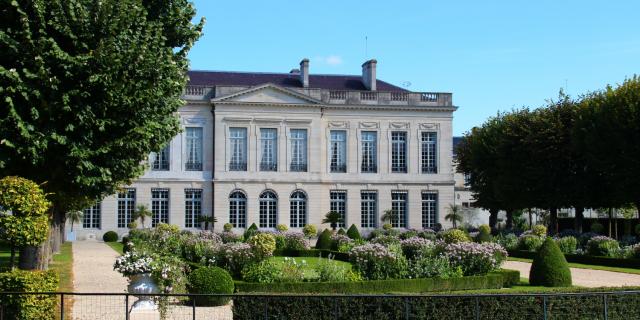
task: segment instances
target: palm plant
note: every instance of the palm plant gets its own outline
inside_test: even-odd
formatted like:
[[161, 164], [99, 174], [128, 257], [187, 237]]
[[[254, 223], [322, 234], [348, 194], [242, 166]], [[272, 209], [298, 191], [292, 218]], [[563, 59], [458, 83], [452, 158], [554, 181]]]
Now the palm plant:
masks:
[[213, 216], [204, 215], [200, 215], [198, 218], [199, 223], [205, 223], [204, 230], [208, 230], [209, 228], [209, 223], [212, 223], [212, 228], [217, 221], [217, 218]]
[[326, 214], [324, 220], [323, 218], [322, 223], [329, 223], [333, 231], [337, 230], [338, 223], [342, 222], [342, 218], [341, 214], [335, 211], [331, 211]]
[[74, 210], [76, 211], [71, 211], [67, 212], [66, 218], [71, 222], [71, 226], [70, 231], [73, 232], [73, 228], [75, 223], [80, 223], [82, 220], [83, 216], [83, 212], [78, 210]]
[[396, 218], [396, 213], [394, 210], [390, 209], [386, 210], [385, 210], [383, 215], [380, 218], [383, 223], [387, 224], [392, 224], [393, 222]]
[[452, 204], [451, 203], [447, 209], [448, 213], [445, 217], [445, 220], [451, 221], [454, 229], [457, 228], [457, 224], [458, 222], [462, 222], [462, 218], [463, 219], [461, 210], [459, 206]]
[[136, 206], [136, 210], [134, 212], [133, 220], [140, 219], [143, 228], [145, 228], [145, 223], [146, 219], [152, 217], [153, 213], [148, 209], [146, 205], [142, 204]]

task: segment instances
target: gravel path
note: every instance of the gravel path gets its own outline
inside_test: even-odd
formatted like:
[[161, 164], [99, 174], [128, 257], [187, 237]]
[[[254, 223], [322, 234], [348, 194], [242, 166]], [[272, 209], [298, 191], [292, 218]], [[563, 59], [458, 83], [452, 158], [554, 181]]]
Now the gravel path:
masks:
[[[611, 287], [634, 286], [640, 286], [640, 275], [615, 272], [608, 271], [574, 268], [570, 268], [572, 276], [573, 285], [585, 287]], [[531, 263], [515, 261], [506, 261], [502, 268], [517, 270], [521, 272], [521, 277], [528, 278], [531, 265]]]
[[[74, 293], [125, 293], [129, 281], [113, 269], [113, 265], [119, 254], [102, 241], [91, 240], [73, 242], [73, 257]], [[74, 296], [72, 316], [73, 320], [100, 320], [125, 319], [126, 304], [123, 296], [85, 296]], [[221, 307], [198, 307], [196, 313], [196, 319], [232, 319], [232, 308], [228, 305]], [[182, 305], [171, 305], [168, 319], [192, 319], [192, 308]], [[158, 312], [135, 312], [130, 315], [130, 320], [154, 320], [159, 319]], [[138, 299], [134, 297], [129, 297], [129, 307]]]

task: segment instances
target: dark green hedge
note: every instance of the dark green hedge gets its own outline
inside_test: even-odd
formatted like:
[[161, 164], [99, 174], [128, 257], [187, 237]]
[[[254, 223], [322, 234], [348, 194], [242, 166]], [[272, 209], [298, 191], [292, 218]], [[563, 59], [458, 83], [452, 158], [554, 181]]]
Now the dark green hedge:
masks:
[[[55, 310], [58, 299], [53, 295], [25, 295], [17, 296], [0, 294], [0, 305], [5, 319], [28, 320], [34, 319], [43, 320], [55, 319]], [[57, 274], [52, 271], [33, 271], [15, 270], [10, 272], [0, 273], [0, 292], [55, 292], [58, 288], [59, 279]]]
[[349, 257], [348, 253], [339, 252], [337, 251], [318, 249], [310, 249], [308, 250], [278, 250], [274, 252], [275, 256], [302, 257], [326, 257], [330, 254], [333, 255], [335, 260], [349, 262]]
[[[546, 305], [546, 319], [561, 320], [604, 319], [605, 308], [603, 295], [573, 296], [554, 296], [542, 297], [514, 295], [484, 296], [435, 296], [378, 296], [374, 297], [344, 296], [240, 296], [234, 297], [233, 306], [234, 319], [303, 319], [307, 320], [342, 319], [410, 319], [414, 320], [421, 319], [456, 320], [460, 319], [505, 320], [517, 320], [544, 319]], [[640, 295], [631, 295], [613, 294], [607, 296], [607, 319], [636, 319], [640, 313]]]
[[[630, 268], [640, 268], [640, 259], [625, 259], [605, 257], [595, 256], [582, 255], [570, 254], [565, 254], [566, 262], [583, 264], [592, 265], [596, 265], [613, 267]], [[516, 250], [514, 251], [509, 251], [509, 256], [512, 257], [532, 259], [535, 257], [535, 252], [527, 251]]]
[[445, 279], [434, 278], [418, 279], [376, 280], [370, 281], [348, 282], [308, 282], [286, 283], [276, 283], [262, 284], [258, 283], [236, 282], [236, 292], [285, 293], [339, 293], [343, 294], [384, 293], [418, 293], [440, 291], [448, 291], [482, 289], [493, 289], [497, 288], [508, 287], [518, 283], [520, 279], [520, 275], [518, 271], [510, 270], [501, 270], [501, 271], [489, 274], [485, 276], [479, 276]]

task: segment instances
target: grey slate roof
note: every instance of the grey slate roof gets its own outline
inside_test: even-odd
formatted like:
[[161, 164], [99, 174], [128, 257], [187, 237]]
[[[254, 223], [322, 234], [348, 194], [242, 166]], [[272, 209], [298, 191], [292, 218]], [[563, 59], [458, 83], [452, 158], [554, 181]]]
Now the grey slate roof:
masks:
[[[293, 87], [302, 88], [302, 84], [299, 79], [299, 74], [295, 73], [267, 73], [245, 72], [207, 71], [192, 70], [188, 72], [190, 85], [214, 86], [219, 85], [255, 86], [267, 83], [270, 83], [284, 87]], [[335, 75], [309, 74], [309, 87], [330, 90], [367, 90], [364, 86], [359, 75]], [[380, 80], [377, 80], [377, 91], [404, 92], [409, 91]]]

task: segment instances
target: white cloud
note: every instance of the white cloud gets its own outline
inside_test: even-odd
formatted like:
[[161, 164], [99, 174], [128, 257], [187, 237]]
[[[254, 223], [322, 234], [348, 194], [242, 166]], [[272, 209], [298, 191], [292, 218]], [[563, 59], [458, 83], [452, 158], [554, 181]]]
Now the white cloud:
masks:
[[324, 64], [330, 66], [337, 66], [342, 64], [343, 62], [341, 56], [337, 55], [329, 55], [327, 56], [319, 56], [315, 57], [313, 62], [318, 62], [316, 63]]

